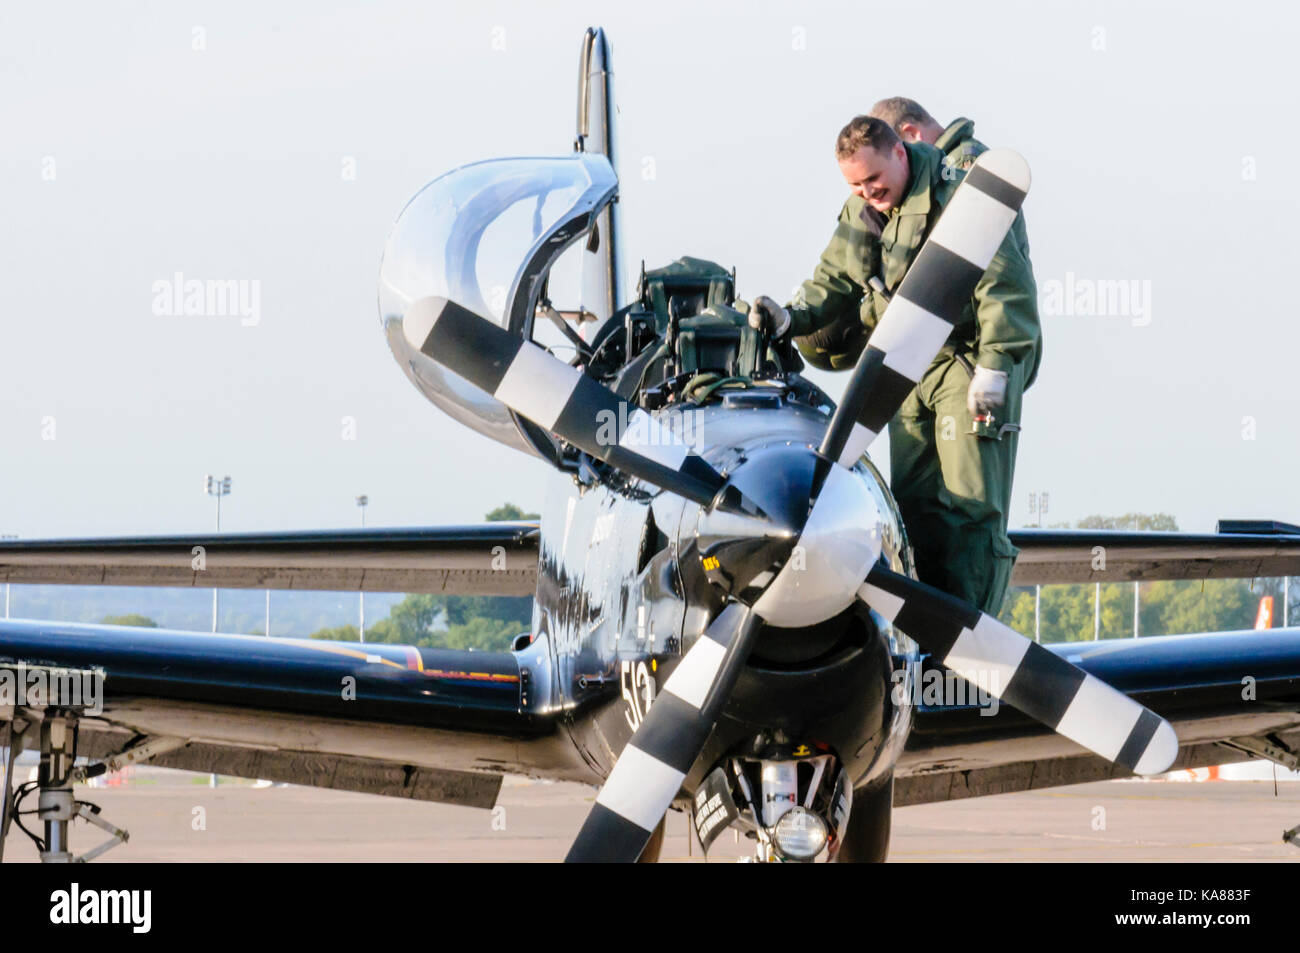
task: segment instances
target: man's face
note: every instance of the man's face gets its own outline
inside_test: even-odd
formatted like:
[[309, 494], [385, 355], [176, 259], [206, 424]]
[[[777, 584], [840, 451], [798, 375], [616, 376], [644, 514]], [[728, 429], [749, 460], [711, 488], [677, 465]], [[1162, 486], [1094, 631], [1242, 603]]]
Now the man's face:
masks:
[[853, 194], [860, 196], [875, 210], [885, 213], [900, 204], [905, 195], [909, 174], [909, 168], [905, 147], [900, 143], [895, 143], [891, 149], [883, 153], [870, 146], [864, 146], [851, 156], [839, 160], [840, 169]]

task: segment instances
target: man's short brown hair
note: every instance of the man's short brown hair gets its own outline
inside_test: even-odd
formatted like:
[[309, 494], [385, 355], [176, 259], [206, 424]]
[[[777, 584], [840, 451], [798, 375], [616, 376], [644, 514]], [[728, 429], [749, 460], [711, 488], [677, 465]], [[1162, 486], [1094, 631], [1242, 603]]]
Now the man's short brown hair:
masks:
[[932, 116], [916, 101], [905, 97], [891, 97], [877, 102], [867, 115], [884, 120], [897, 132], [905, 122], [918, 126], [924, 126], [930, 124], [939, 125]]
[[886, 121], [872, 116], [856, 116], [840, 132], [836, 141], [836, 159], [845, 159], [854, 155], [866, 145], [882, 153], [890, 151], [894, 145], [900, 142], [899, 137]]

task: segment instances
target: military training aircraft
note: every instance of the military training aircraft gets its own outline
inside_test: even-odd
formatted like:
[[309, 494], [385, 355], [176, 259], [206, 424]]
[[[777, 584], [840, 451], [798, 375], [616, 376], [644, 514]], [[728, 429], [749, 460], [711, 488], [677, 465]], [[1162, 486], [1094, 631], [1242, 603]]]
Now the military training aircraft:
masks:
[[[899, 509], [866, 452], [938, 351], [1017, 214], [1031, 183], [1026, 161], [1007, 148], [987, 151], [967, 174], [865, 347], [838, 406], [804, 376], [797, 350], [750, 324], [731, 270], [690, 256], [630, 279], [622, 254], [610, 46], [598, 28], [582, 38], [576, 148], [563, 157], [494, 159], [461, 167], [432, 181], [400, 212], [384, 253], [379, 292], [382, 329], [401, 370], [436, 407], [487, 437], [547, 462], [555, 471], [540, 522], [437, 528], [0, 542], [0, 582], [535, 596], [532, 631], [499, 653], [20, 620], [0, 621], [0, 744], [6, 749], [3, 836], [23, 827], [46, 861], [69, 860], [68, 825], [78, 818], [104, 827], [114, 845], [122, 833], [74, 793], [74, 782], [137, 763], [491, 808], [505, 773], [592, 783], [600, 791], [567, 856], [572, 861], [656, 860], [668, 810], [688, 810], [705, 851], [728, 828], [753, 840], [755, 860], [885, 860], [893, 807], [1032, 789], [1262, 757], [1295, 768], [1300, 757], [1300, 629], [1283, 629], [1041, 645], [917, 578]], [[1028, 530], [1012, 534], [1021, 553], [1012, 584], [1300, 575], [1300, 528], [1269, 522], [1222, 522], [1214, 534]], [[553, 267], [570, 248], [580, 259], [579, 289], [568, 300]], [[37, 780], [14, 785], [12, 759], [23, 749], [41, 753]], [[920, 690], [938, 678], [946, 687], [938, 704]], [[36, 794], [35, 831], [22, 821]]]

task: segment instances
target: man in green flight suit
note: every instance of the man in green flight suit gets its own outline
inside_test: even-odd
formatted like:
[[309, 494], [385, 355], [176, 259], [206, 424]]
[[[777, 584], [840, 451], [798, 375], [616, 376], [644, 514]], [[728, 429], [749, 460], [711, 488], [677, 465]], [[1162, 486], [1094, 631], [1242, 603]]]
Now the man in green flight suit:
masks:
[[[878, 101], [867, 115], [883, 120], [891, 126], [903, 142], [923, 142], [934, 146], [944, 153], [945, 164], [944, 175], [956, 179], [955, 173], [968, 171], [978, 156], [988, 148], [973, 136], [974, 122], [961, 116], [944, 128], [917, 101], [904, 97], [892, 97]], [[865, 343], [867, 331], [855, 313], [846, 315], [795, 341], [807, 363], [823, 370], [836, 370], [852, 366]], [[865, 242], [878, 239], [884, 217], [868, 210], [860, 221], [867, 234], [857, 234], [858, 224], [850, 217], [849, 222], [855, 233], [845, 239], [854, 242]], [[1028, 254], [1028, 246], [1021, 219], [1017, 223]], [[840, 215], [843, 222], [848, 203], [862, 200], [851, 195]]]
[[[1023, 391], [1034, 380], [1042, 353], [1036, 291], [1022, 218], [1018, 215], [952, 334], [890, 424], [891, 485], [913, 547], [920, 579], [996, 615], [1002, 603], [1017, 552], [1006, 533]], [[865, 335], [874, 327], [965, 172], [945, 170], [944, 155], [926, 142], [903, 143], [888, 123], [876, 117], [859, 116], [842, 129], [836, 144], [837, 159], [851, 193], [814, 275], [787, 308], [762, 295], [755, 300], [750, 322], [770, 322], [773, 333], [792, 333], [797, 339], [855, 319]], [[836, 362], [837, 369], [851, 367], [861, 349], [860, 343], [851, 360]], [[976, 423], [991, 413], [992, 423]]]

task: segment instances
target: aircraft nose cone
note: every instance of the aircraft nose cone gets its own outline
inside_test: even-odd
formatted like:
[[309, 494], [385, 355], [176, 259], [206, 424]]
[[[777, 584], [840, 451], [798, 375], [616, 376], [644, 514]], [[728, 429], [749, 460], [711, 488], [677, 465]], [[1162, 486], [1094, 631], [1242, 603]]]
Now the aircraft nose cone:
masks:
[[758, 615], [773, 626], [792, 628], [815, 625], [840, 613], [851, 605], [871, 566], [878, 560], [881, 550], [881, 517], [875, 499], [859, 474], [834, 464], [828, 470], [812, 509], [784, 566], [753, 605]]
[[786, 562], [811, 511], [811, 498], [819, 467], [825, 465], [808, 446], [781, 445], [754, 450], [728, 474], [728, 491], [742, 496], [762, 511], [762, 518], [719, 507], [702, 512], [696, 530], [696, 540], [709, 580], [743, 599], [755, 598]]
[[728, 475], [728, 484], [760, 507], [766, 518], [770, 533], [798, 534], [803, 528], [811, 511], [813, 490], [818, 477], [818, 469], [827, 465], [808, 446], [778, 445], [755, 450]]
[[840, 613], [852, 603], [870, 567], [879, 557], [881, 546], [881, 517], [874, 498], [860, 475], [823, 459], [807, 446], [781, 445], [755, 451], [729, 475], [729, 483], [764, 510], [765, 520], [715, 510], [701, 514], [696, 537], [709, 579], [751, 603], [759, 614], [771, 625], [794, 628], [816, 624]]

